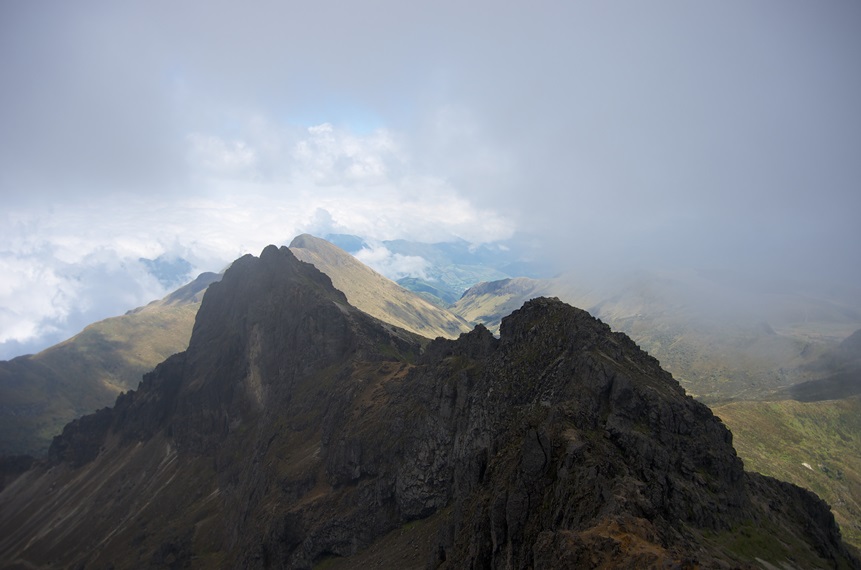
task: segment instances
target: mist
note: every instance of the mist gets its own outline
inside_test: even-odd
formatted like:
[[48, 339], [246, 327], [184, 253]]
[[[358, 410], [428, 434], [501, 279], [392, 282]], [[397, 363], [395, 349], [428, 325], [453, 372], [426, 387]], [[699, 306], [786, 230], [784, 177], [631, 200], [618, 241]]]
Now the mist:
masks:
[[[861, 66], [861, 6], [856, 2], [658, 3], [544, 2], [521, 7], [485, 2], [414, 5], [385, 1], [354, 3], [92, 2], [4, 3], [0, 8], [0, 65], [7, 88], [0, 93], [0, 346], [0, 359], [44, 346], [94, 320], [140, 305], [166, 291], [138, 260], [165, 256], [186, 259], [194, 272], [222, 269], [231, 259], [303, 233], [352, 233], [373, 240], [401, 239], [490, 243], [528, 234], [557, 272], [603, 282], [634, 271], [682, 272], [726, 284], [725, 290], [836, 292], [858, 301], [861, 194]], [[106, 273], [133, 284], [111, 293], [99, 284]], [[393, 272], [421, 268], [421, 260], [388, 260]], [[723, 292], [713, 306], [752, 305]]]

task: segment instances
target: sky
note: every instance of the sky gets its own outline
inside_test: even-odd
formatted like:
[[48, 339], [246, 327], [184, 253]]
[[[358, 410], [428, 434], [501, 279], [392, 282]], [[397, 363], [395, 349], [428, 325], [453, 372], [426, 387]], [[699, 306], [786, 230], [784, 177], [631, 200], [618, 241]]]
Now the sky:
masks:
[[[241, 254], [258, 253], [269, 243], [286, 244], [298, 233], [352, 233], [370, 240], [403, 239], [432, 242], [462, 239], [481, 245], [527, 236], [561, 267], [585, 274], [630, 267], [698, 268], [770, 280], [814, 280], [857, 286], [861, 281], [861, 3], [854, 0], [539, 2], [260, 1], [8, 1], [0, 7], [0, 359], [36, 351], [72, 335], [87, 324], [160, 298], [176, 284], [161, 282], [141, 259], [188, 262], [187, 278], [201, 271], [219, 271]], [[377, 267], [404, 272], [377, 248]]]

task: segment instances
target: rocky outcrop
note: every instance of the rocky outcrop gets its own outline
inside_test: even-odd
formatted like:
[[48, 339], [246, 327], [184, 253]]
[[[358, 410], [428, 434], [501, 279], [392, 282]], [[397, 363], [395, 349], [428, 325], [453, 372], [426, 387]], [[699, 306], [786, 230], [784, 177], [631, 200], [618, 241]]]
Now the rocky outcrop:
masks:
[[259, 257], [240, 258], [205, 295], [188, 350], [165, 361], [113, 407], [69, 425], [51, 447], [51, 464], [41, 464], [14, 480], [0, 496], [0, 560], [21, 566], [162, 567], [309, 568], [319, 562], [357, 566], [372, 559], [387, 568], [405, 566], [403, 534], [410, 528], [409, 565], [449, 568], [629, 567], [746, 567], [761, 559], [777, 565], [859, 567], [842, 543], [828, 507], [808, 491], [746, 472], [732, 447], [731, 434], [707, 408], [690, 398], [652, 357], [587, 313], [554, 299], [535, 298], [503, 320], [498, 340], [482, 325], [454, 340], [425, 341], [354, 309], [324, 275], [283, 248], [267, 247]]

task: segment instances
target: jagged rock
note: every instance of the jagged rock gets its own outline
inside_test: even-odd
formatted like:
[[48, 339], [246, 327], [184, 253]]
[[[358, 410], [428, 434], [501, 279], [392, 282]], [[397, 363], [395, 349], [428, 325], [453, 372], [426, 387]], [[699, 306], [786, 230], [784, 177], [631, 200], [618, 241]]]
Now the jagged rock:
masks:
[[385, 567], [425, 566], [453, 568], [624, 567], [745, 567], [758, 557], [775, 564], [859, 567], [842, 543], [827, 505], [803, 489], [745, 472], [731, 445], [731, 434], [707, 408], [686, 395], [677, 382], [635, 344], [586, 313], [553, 299], [534, 299], [502, 321], [499, 340], [481, 326], [455, 340], [425, 340], [380, 322], [350, 306], [324, 275], [283, 248], [269, 247], [258, 257], [241, 257], [205, 295], [188, 350], [165, 361], [133, 391], [120, 397], [115, 407], [71, 423], [51, 447], [51, 464], [40, 464], [14, 480], [0, 496], [0, 559], [11, 564], [131, 568], [149, 565], [254, 568], [309, 568], [323, 560], [336, 567], [343, 556], [352, 567], [372, 559]]
[[55, 438], [49, 450], [48, 461], [52, 464], [65, 462], [75, 467], [83, 466], [96, 458], [112, 425], [114, 418], [114, 410], [110, 408], [104, 408], [94, 413], [74, 420], [64, 428], [63, 433]]

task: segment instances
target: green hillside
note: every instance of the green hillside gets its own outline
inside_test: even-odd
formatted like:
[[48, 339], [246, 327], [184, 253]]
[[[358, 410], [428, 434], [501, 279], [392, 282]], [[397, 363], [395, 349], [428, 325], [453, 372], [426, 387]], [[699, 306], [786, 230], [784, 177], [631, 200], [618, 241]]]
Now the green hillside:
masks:
[[745, 469], [782, 479], [813, 490], [830, 505], [846, 541], [861, 549], [861, 395], [847, 399], [805, 403], [790, 400], [767, 402], [737, 402], [714, 407], [713, 412], [721, 418], [734, 434], [734, 446], [745, 463]]
[[0, 362], [0, 455], [24, 454], [43, 455], [52, 440], [71, 419], [113, 404], [119, 393], [137, 387], [143, 375], [171, 355], [187, 347], [202, 294], [210, 283], [219, 277], [214, 274], [204, 274], [193, 282], [162, 299], [123, 315], [94, 323], [73, 337], [38, 353]]
[[334, 286], [345, 294], [349, 302], [354, 306], [374, 317], [430, 339], [438, 337], [453, 338], [472, 329], [463, 319], [449, 311], [402, 287], [363, 264], [354, 257], [326, 240], [305, 234], [298, 236], [291, 242], [290, 249], [299, 260], [310, 263], [330, 278]]

